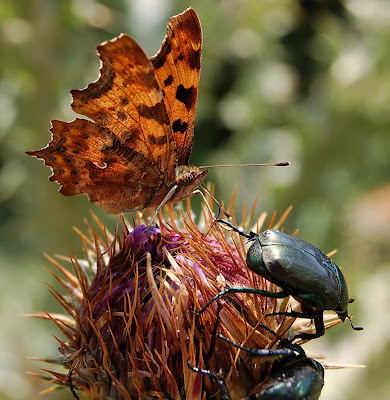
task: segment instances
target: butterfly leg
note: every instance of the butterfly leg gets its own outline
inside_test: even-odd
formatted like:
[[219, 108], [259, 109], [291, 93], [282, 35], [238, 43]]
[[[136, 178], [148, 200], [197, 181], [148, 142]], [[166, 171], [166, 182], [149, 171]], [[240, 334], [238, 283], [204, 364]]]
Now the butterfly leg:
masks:
[[178, 185], [176, 185], [172, 186], [172, 187], [164, 198], [158, 206], [150, 222], [150, 226], [154, 221], [157, 217], [159, 213], [159, 212], [165, 204], [167, 204], [169, 201], [173, 196], [178, 187]]

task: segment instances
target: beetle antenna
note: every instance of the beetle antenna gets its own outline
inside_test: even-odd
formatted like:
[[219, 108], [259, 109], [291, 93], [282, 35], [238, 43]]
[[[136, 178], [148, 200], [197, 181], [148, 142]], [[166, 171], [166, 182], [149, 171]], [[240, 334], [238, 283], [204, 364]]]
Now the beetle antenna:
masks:
[[365, 328], [358, 326], [354, 326], [353, 324], [351, 315], [347, 315], [348, 320], [349, 319], [352, 329], [357, 330], [362, 330]]
[[217, 219], [217, 222], [222, 223], [226, 225], [239, 234], [249, 239], [253, 239], [256, 235], [254, 232], [246, 233], [243, 230], [243, 228], [234, 226], [232, 223], [223, 219]]

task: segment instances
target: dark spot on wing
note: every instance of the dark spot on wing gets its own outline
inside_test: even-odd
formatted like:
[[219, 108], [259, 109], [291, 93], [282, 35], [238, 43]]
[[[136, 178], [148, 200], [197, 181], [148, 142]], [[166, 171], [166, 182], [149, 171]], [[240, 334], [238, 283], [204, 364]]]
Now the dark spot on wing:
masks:
[[168, 125], [169, 123], [169, 118], [167, 113], [166, 110], [164, 102], [163, 101], [159, 103], [158, 103], [154, 106], [149, 107], [144, 104], [141, 104], [137, 106], [137, 110], [140, 115], [141, 116], [148, 119], [152, 119], [156, 120], [159, 124], [163, 125], [164, 124]]
[[200, 50], [194, 51], [196, 50], [194, 50], [189, 53], [188, 61], [191, 69], [194, 70], [200, 70], [201, 57], [201, 53]]
[[127, 119], [127, 115], [126, 114], [123, 110], [119, 110], [117, 113], [118, 120], [119, 119], [123, 121], [125, 121]]
[[125, 96], [120, 99], [120, 104], [121, 106], [125, 106], [125, 105], [129, 104], [130, 100], [127, 96]]
[[63, 136], [59, 141], [58, 143], [51, 152], [51, 153], [55, 153], [59, 154], [64, 152], [66, 151], [66, 147], [62, 145], [65, 141], [65, 139]]
[[166, 87], [171, 85], [173, 81], [173, 79], [172, 75], [169, 75], [167, 79], [164, 80], [164, 86]]
[[176, 94], [176, 99], [180, 101], [186, 106], [187, 110], [188, 110], [192, 109], [195, 104], [197, 97], [197, 92], [196, 88], [192, 86], [187, 89], [181, 84], [180, 84], [177, 89]]
[[187, 124], [184, 120], [182, 123], [180, 118], [176, 120], [175, 120], [172, 125], [172, 129], [174, 133], [179, 132], [184, 133], [187, 129]]
[[151, 134], [151, 135], [148, 136], [148, 139], [151, 144], [160, 146], [164, 145], [167, 141], [167, 139], [165, 135], [164, 135], [157, 137], [156, 136]]

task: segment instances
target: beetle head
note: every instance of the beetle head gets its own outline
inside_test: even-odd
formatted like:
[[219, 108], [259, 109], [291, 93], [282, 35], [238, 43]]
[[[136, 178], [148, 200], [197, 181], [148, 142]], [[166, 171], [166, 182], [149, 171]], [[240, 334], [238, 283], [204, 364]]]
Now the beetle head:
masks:
[[242, 228], [238, 227], [236, 227], [231, 223], [230, 222], [223, 219], [217, 219], [217, 222], [222, 223], [229, 227], [234, 231], [238, 233], [238, 234], [247, 238], [250, 240], [254, 240], [257, 236], [259, 235], [251, 231], [250, 232], [249, 234], [244, 232]]
[[246, 261], [248, 268], [257, 274], [262, 276], [268, 279], [272, 282], [273, 280], [268, 271], [263, 258], [263, 252], [261, 244], [259, 240], [254, 240], [247, 252]]

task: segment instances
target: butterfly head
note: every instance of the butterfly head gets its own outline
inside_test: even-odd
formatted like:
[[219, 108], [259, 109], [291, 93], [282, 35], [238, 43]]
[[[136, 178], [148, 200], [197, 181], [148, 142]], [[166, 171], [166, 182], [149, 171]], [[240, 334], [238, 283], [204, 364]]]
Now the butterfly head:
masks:
[[188, 197], [192, 196], [194, 190], [198, 189], [202, 183], [208, 171], [195, 166], [189, 166], [181, 165], [176, 167], [176, 180], [175, 184], [179, 186], [178, 187], [173, 198], [168, 202], [173, 203], [178, 202]]

